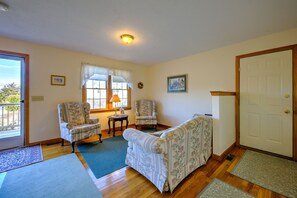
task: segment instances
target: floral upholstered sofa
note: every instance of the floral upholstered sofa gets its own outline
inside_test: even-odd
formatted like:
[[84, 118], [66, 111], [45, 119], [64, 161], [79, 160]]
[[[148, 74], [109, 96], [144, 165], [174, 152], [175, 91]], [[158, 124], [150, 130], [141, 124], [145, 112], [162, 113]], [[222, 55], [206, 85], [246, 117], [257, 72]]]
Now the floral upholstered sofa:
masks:
[[126, 158], [126, 164], [139, 172], [152, 182], [159, 190], [161, 192], [170, 190], [172, 192], [181, 181], [192, 172], [199, 167], [205, 164], [211, 155], [212, 151], [212, 118], [205, 116], [194, 116], [193, 118], [183, 123], [176, 127], [161, 131], [149, 134], [132, 128], [126, 129], [123, 134], [124, 138], [128, 141], [128, 146]]

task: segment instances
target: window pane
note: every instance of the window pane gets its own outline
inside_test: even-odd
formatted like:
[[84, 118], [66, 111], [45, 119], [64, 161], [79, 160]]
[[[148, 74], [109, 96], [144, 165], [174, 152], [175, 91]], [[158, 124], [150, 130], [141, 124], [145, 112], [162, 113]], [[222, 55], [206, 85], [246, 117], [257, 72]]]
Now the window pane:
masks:
[[93, 89], [87, 89], [87, 98], [93, 98], [94, 97], [93, 94]]
[[92, 87], [93, 81], [91, 80], [87, 80], [86, 87], [87, 88], [92, 88], [93, 86]]
[[106, 108], [106, 99], [101, 99], [100, 102], [100, 108]]
[[100, 90], [98, 89], [94, 89], [94, 99], [100, 99]]
[[127, 83], [122, 83], [122, 89], [127, 89]]
[[106, 90], [102, 90], [100, 91], [101, 97], [102, 98], [106, 98], [104, 99], [108, 98], [106, 96]]
[[118, 94], [119, 98], [122, 99], [123, 98], [123, 94], [121, 93], [124, 91], [120, 90], [119, 89]]
[[93, 80], [93, 88], [99, 88], [99, 81], [97, 80]]
[[122, 101], [122, 105], [123, 107], [127, 107], [128, 106], [127, 103], [128, 105], [127, 99], [123, 99]]
[[112, 95], [118, 95], [118, 90], [113, 90], [112, 93]]
[[99, 103], [99, 99], [94, 99], [94, 108], [100, 108]]
[[116, 83], [112, 82], [112, 89], [116, 89]]
[[106, 81], [100, 81], [100, 88], [104, 88], [105, 90], [106, 86]]
[[127, 90], [123, 90], [123, 98], [128, 98], [128, 91]]

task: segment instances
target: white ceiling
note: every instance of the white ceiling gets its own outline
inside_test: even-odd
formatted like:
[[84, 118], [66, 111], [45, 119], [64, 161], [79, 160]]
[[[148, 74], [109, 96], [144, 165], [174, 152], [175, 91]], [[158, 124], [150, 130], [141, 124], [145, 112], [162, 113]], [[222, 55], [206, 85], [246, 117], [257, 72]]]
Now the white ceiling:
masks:
[[[139, 64], [155, 64], [190, 55], [268, 34], [297, 27], [297, 0], [2, 0], [10, 6], [9, 11], [0, 13], [0, 35], [23, 40], [45, 44], [58, 47], [80, 51]], [[135, 38], [134, 44], [127, 46], [122, 44], [119, 37], [124, 33], [134, 34]]]

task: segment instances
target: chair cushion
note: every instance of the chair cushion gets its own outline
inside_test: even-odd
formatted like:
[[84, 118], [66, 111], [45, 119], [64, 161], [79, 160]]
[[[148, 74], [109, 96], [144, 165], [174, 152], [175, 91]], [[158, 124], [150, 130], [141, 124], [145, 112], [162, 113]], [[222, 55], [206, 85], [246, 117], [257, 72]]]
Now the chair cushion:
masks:
[[82, 103], [78, 102], [66, 102], [68, 103], [64, 103], [64, 105], [65, 111], [64, 111], [67, 122], [73, 125], [74, 126], [85, 124], [86, 122], [85, 120], [84, 109], [82, 105]]
[[73, 134], [80, 133], [87, 131], [89, 131], [95, 129], [100, 128], [101, 125], [98, 123], [96, 124], [89, 124], [79, 125], [72, 128], [69, 132]]
[[156, 120], [156, 116], [136, 116], [136, 120]]

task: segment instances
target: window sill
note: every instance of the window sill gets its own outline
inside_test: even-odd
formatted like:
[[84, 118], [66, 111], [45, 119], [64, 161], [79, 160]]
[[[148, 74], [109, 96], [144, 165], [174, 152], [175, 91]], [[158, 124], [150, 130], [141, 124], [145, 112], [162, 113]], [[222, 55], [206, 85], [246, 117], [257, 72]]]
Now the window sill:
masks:
[[[114, 112], [116, 110], [114, 109], [91, 109], [90, 112], [91, 114], [98, 113], [110, 112]], [[131, 107], [124, 107], [126, 108], [122, 108], [125, 110], [131, 110]], [[119, 111], [119, 108], [117, 108], [117, 111]]]

